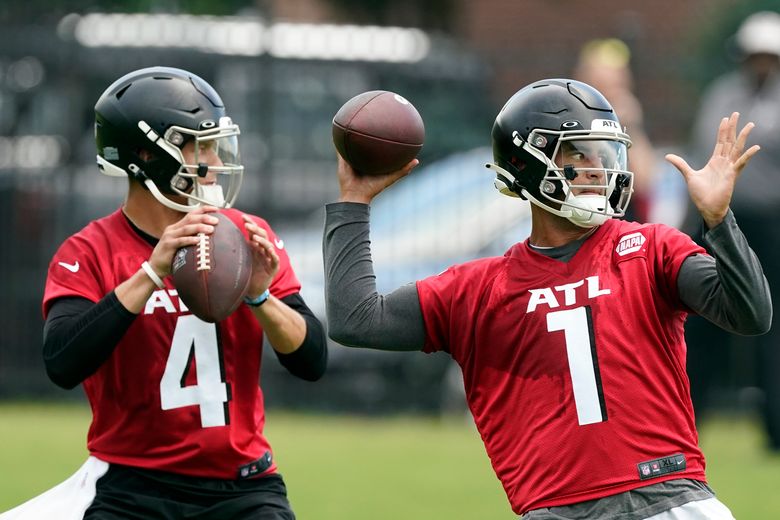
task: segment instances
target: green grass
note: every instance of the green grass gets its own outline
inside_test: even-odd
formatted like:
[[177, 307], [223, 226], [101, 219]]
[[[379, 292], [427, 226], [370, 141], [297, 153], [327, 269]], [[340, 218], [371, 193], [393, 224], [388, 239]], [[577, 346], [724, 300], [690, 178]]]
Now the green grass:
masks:
[[764, 449], [766, 440], [763, 432], [756, 422], [745, 419], [738, 420], [718, 419], [709, 420], [700, 430], [700, 443], [707, 459], [707, 477], [719, 499], [729, 507], [737, 520], [770, 519], [780, 518], [780, 454], [771, 453]]
[[[370, 518], [378, 520], [402, 518], [497, 519], [515, 519], [488, 461], [477, 433], [465, 420], [443, 420], [414, 417], [367, 418], [292, 414], [272, 410], [269, 414], [267, 434], [275, 450], [276, 459], [287, 482], [290, 499], [300, 519], [344, 520]], [[85, 438], [90, 412], [84, 404], [7, 404], [0, 404], [0, 470], [3, 474], [0, 489], [0, 512], [42, 492], [70, 475], [86, 459]], [[702, 429], [701, 442], [709, 461], [708, 472], [710, 483], [739, 520], [749, 519], [780, 518], [780, 494], [776, 492], [780, 477], [780, 456], [767, 454], [762, 448], [764, 438], [752, 420], [718, 418], [707, 422]]]
[[400, 518], [474, 518], [507, 519], [516, 518], [490, 465], [475, 428], [464, 421], [409, 418], [368, 419], [326, 416], [321, 417], [282, 415], [276, 413], [269, 418], [268, 437], [274, 447], [280, 469], [288, 483], [290, 500], [301, 519], [349, 519], [396, 520]]
[[91, 417], [89, 409], [86, 405], [0, 404], [0, 500], [0, 512], [42, 492], [63, 480], [81, 466], [88, 455], [86, 448], [86, 433]]

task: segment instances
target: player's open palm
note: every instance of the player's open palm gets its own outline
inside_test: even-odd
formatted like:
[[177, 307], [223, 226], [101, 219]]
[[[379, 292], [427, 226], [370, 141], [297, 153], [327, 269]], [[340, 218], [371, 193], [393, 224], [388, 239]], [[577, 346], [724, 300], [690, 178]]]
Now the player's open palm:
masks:
[[683, 158], [670, 153], [665, 158], [682, 173], [686, 181], [691, 199], [710, 228], [720, 223], [727, 213], [736, 181], [752, 157], [759, 151], [760, 147], [756, 144], [745, 151], [746, 140], [755, 124], [748, 122], [737, 135], [739, 113], [733, 112], [730, 117], [722, 119], [718, 130], [717, 141], [712, 155], [707, 164], [700, 170], [693, 170]]
[[252, 253], [252, 273], [247, 294], [251, 297], [256, 297], [268, 289], [280, 266], [280, 260], [276, 252], [274, 244], [269, 239], [267, 231], [257, 224], [248, 215], [243, 215], [244, 222], [250, 239], [249, 242]]

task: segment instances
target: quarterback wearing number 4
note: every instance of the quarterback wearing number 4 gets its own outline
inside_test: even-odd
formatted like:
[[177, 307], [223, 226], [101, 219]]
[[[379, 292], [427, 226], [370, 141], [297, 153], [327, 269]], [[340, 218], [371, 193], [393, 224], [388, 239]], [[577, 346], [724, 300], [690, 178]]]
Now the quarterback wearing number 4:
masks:
[[[299, 295], [300, 286], [281, 242], [263, 219], [232, 209], [243, 174], [237, 147], [238, 126], [227, 116], [219, 95], [201, 78], [181, 69], [158, 67], [133, 71], [109, 86], [95, 106], [98, 165], [104, 174], [128, 177], [128, 195], [122, 208], [86, 227], [63, 243], [51, 261], [43, 302], [45, 324], [44, 355], [47, 372], [57, 385], [70, 389], [82, 382], [93, 412], [87, 445], [91, 456], [80, 472], [68, 481], [8, 513], [8, 518], [269, 519], [294, 519], [265, 434], [263, 396], [258, 384], [264, 333], [284, 367], [304, 380], [318, 380], [326, 366], [325, 332]], [[198, 242], [197, 233], [211, 234], [219, 220], [212, 215], [219, 210], [242, 230], [252, 251], [252, 270], [246, 302], [223, 321], [208, 324], [192, 315], [178, 297], [170, 278], [172, 258], [178, 249]]]
[[728, 330], [747, 335], [767, 332], [773, 310], [762, 268], [742, 236], [729, 204], [735, 181], [759, 147], [745, 149], [752, 123], [738, 131], [738, 113], [722, 119], [710, 161], [698, 172], [677, 155], [666, 158], [683, 173], [691, 198], [702, 215], [709, 255], [686, 236], [668, 226], [619, 221], [631, 198], [633, 179], [626, 163], [630, 141], [608, 101], [591, 86], [568, 79], [538, 81], [518, 91], [497, 115], [492, 132], [495, 184], [502, 194], [529, 200], [532, 212], [531, 237], [509, 249], [502, 257], [480, 259], [456, 266], [382, 296], [376, 292], [370, 256], [368, 203], [382, 190], [411, 171], [417, 160], [384, 177], [356, 175], [346, 161], [339, 160], [340, 203], [328, 205], [324, 239], [329, 330], [335, 340], [354, 347], [449, 353], [462, 369], [467, 400], [491, 461], [514, 512], [530, 519], [732, 519], [732, 515], [706, 483], [704, 458], [700, 450], [689, 393], [683, 328], [687, 313], [696, 312]]

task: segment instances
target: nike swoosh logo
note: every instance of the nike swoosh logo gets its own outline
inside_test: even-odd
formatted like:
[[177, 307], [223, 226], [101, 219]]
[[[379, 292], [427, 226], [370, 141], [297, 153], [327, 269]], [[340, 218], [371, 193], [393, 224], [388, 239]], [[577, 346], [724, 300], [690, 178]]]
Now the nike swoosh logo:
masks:
[[283, 249], [284, 247], [284, 242], [282, 239], [278, 239], [278, 238], [273, 241], [278, 249]]
[[78, 272], [79, 268], [80, 268], [79, 263], [77, 260], [74, 264], [70, 264], [60, 261], [62, 262], [58, 262], [58, 264], [73, 273], [74, 273]]

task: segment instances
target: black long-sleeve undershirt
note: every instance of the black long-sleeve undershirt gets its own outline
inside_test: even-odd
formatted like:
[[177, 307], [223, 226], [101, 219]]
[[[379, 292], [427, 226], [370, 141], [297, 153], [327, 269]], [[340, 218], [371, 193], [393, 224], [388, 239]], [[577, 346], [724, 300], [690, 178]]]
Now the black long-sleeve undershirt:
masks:
[[713, 229], [705, 229], [703, 235], [704, 246], [713, 256], [695, 255], [685, 260], [679, 272], [677, 282], [680, 298], [687, 306], [716, 325], [732, 333], [743, 335], [757, 335], [766, 333], [771, 326], [773, 311], [770, 290], [760, 262], [741, 231], [733, 214], [730, 210], [724, 221]]
[[326, 369], [328, 356], [326, 334], [322, 323], [305, 303], [299, 292], [280, 299], [286, 304], [301, 315], [306, 323], [306, 335], [300, 347], [291, 353], [285, 354], [273, 350], [282, 365], [292, 374], [307, 381], [315, 381], [321, 378]]
[[[52, 381], [59, 386], [68, 389], [74, 388], [95, 372], [109, 357], [136, 317], [122, 305], [113, 291], [96, 303], [84, 298], [70, 297], [57, 299], [52, 304], [44, 326], [43, 356], [47, 373]], [[280, 300], [301, 314], [306, 323], [306, 335], [300, 347], [292, 353], [284, 354], [274, 351], [282, 365], [292, 374], [305, 380], [314, 381], [322, 377], [327, 365], [327, 350], [325, 332], [322, 323], [317, 319], [299, 294], [295, 293]]]
[[81, 297], [68, 297], [55, 300], [50, 308], [44, 327], [43, 358], [48, 376], [58, 386], [68, 389], [72, 389], [96, 371], [110, 356], [114, 349], [137, 316], [122, 306], [113, 290], [96, 303]]

